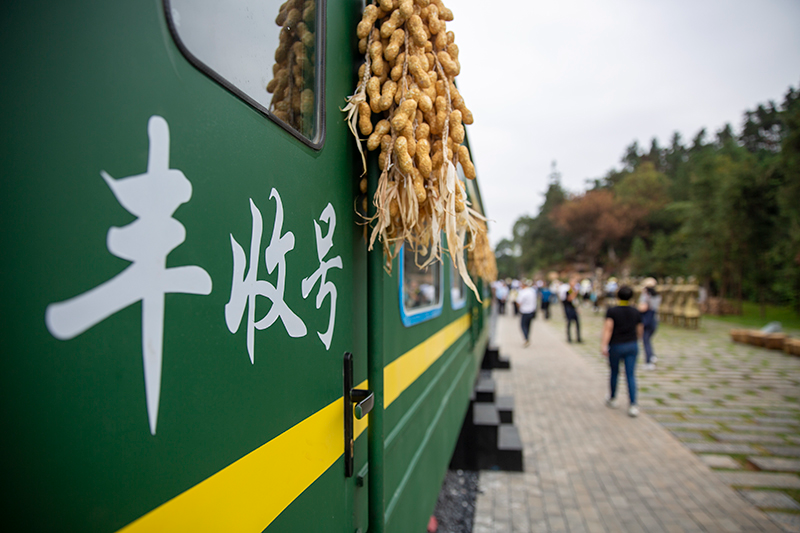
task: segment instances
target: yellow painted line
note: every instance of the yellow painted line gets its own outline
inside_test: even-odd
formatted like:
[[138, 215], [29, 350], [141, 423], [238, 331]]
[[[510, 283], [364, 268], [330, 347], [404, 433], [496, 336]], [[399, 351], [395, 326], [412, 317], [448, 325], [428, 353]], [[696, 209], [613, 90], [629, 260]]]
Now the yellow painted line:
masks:
[[[239, 531], [260, 533], [285, 509], [344, 454], [343, 399], [339, 398], [322, 409], [232, 464], [121, 529], [120, 533], [133, 533], [157, 531], [187, 531], [198, 532]], [[465, 314], [384, 368], [384, 402], [387, 407], [455, 342], [470, 326], [470, 316]], [[367, 418], [354, 421], [354, 439], [367, 428]], [[365, 380], [357, 388], [368, 389], [368, 384]]]
[[[163, 531], [190, 531], [195, 532], [244, 531], [261, 532], [288, 506], [344, 453], [343, 400], [340, 398], [227, 467], [133, 522], [119, 531], [125, 533]], [[354, 439], [367, 428], [367, 419], [354, 420]], [[368, 388], [365, 380], [357, 388]]]
[[387, 408], [392, 402], [436, 361], [470, 326], [470, 314], [465, 314], [414, 348], [404, 354], [384, 368], [384, 403]]

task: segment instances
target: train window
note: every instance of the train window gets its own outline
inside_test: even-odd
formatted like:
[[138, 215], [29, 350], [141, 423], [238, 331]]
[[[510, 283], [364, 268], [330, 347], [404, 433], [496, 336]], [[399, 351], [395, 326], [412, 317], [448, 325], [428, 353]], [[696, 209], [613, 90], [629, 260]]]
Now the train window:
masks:
[[171, 31], [182, 53], [199, 69], [262, 113], [274, 120], [303, 142], [316, 149], [321, 148], [324, 138], [324, 0], [184, 0], [165, 0], [165, 8]]
[[402, 321], [405, 326], [411, 326], [440, 315], [442, 310], [442, 272], [441, 265], [437, 260], [425, 268], [418, 267], [414, 252], [404, 245], [399, 255], [400, 259], [400, 306]]
[[454, 309], [462, 309], [466, 304], [466, 286], [461, 276], [457, 271], [452, 261], [448, 261], [450, 268], [450, 280], [451, 302], [451, 307]]

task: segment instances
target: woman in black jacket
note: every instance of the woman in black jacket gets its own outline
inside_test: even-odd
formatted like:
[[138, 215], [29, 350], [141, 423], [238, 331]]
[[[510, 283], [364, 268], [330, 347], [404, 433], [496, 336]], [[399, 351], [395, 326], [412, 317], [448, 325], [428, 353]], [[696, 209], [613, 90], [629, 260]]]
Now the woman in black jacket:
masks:
[[610, 378], [610, 393], [606, 400], [606, 405], [612, 408], [616, 407], [616, 394], [620, 361], [624, 362], [630, 402], [628, 413], [631, 417], [637, 416], [639, 411], [636, 401], [635, 365], [638, 354], [638, 340], [642, 335], [643, 328], [641, 315], [636, 307], [629, 304], [634, 292], [630, 287], [623, 286], [617, 291], [618, 305], [608, 309], [603, 328], [601, 344], [601, 353], [608, 358], [611, 371]]

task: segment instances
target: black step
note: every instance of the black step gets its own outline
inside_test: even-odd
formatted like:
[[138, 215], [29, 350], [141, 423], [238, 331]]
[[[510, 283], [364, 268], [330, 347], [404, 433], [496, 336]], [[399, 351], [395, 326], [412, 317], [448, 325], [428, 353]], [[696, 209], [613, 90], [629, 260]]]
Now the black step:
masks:
[[481, 365], [482, 369], [510, 369], [510, 363], [508, 359], [499, 354], [499, 349], [495, 348], [486, 348]]
[[500, 420], [502, 424], [513, 424], [513, 420], [514, 400], [513, 396], [497, 396], [495, 400], [495, 404]]
[[473, 425], [474, 429], [473, 438], [473, 442], [474, 450], [478, 458], [478, 464], [479, 468], [483, 467], [480, 458], [485, 457], [493, 457], [497, 445], [498, 433], [500, 422], [495, 406], [491, 403], [486, 403], [476, 402], [473, 406]]
[[488, 402], [493, 402], [495, 398], [495, 381], [491, 378], [486, 378], [482, 376], [478, 381], [475, 388], [476, 399], [477, 403]]
[[497, 448], [495, 455], [496, 468], [505, 471], [523, 471], [523, 448], [519, 432], [515, 426], [508, 424], [502, 424], [499, 429], [498, 435]]

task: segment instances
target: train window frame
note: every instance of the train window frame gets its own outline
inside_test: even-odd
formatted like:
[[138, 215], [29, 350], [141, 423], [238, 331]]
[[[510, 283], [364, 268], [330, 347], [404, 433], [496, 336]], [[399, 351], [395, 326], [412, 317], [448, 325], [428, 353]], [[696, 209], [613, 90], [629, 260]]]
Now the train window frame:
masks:
[[315, 79], [318, 87], [314, 111], [318, 125], [314, 138], [307, 137], [275, 116], [268, 108], [256, 101], [218, 72], [194, 55], [181, 38], [172, 15], [171, 0], [163, 0], [163, 6], [168, 28], [173, 40], [180, 51], [193, 66], [241, 100], [286, 131], [304, 144], [317, 151], [321, 150], [324, 145], [326, 137], [326, 89], [326, 18], [327, 0], [317, 0], [316, 41]]
[[399, 269], [399, 305], [402, 323], [406, 327], [410, 327], [434, 318], [440, 316], [442, 312], [444, 297], [442, 289], [444, 285], [444, 270], [440, 262], [434, 261], [429, 268], [435, 264], [438, 268], [438, 278], [436, 279], [439, 287], [438, 296], [438, 300], [435, 305], [424, 307], [418, 310], [407, 310], [404, 297], [405, 291], [406, 268], [405, 267], [405, 245], [403, 245], [398, 253]]

